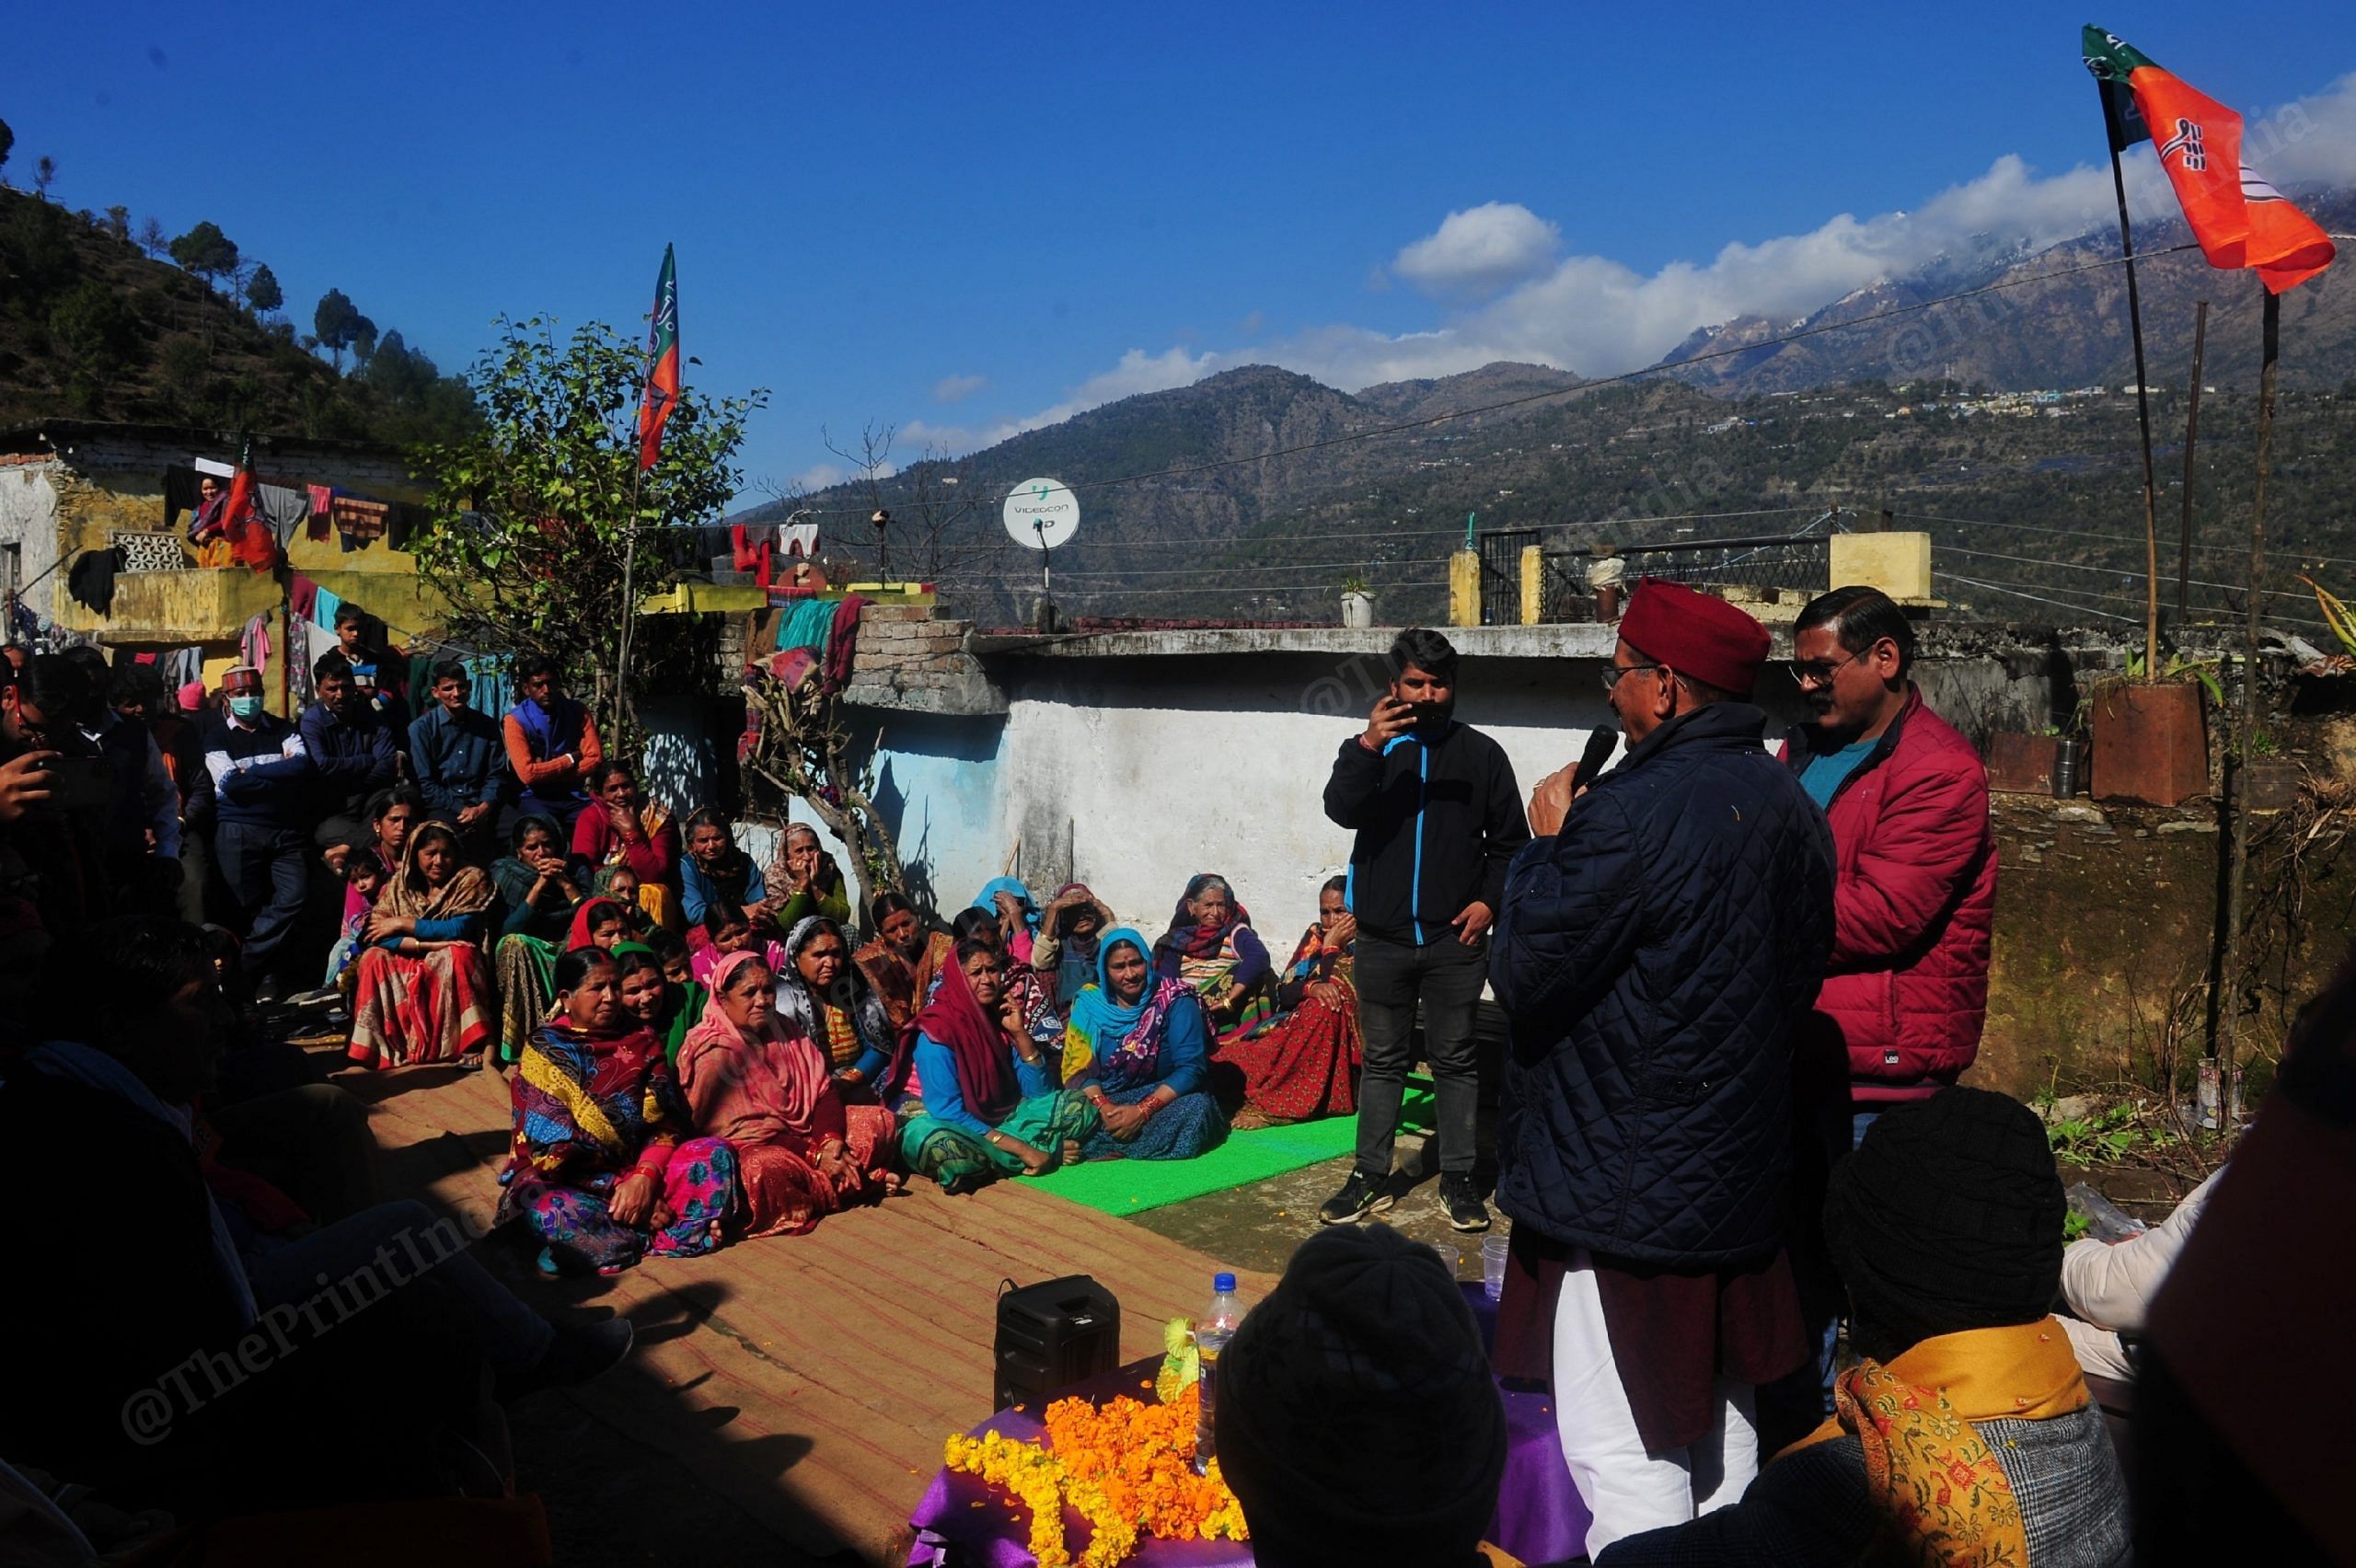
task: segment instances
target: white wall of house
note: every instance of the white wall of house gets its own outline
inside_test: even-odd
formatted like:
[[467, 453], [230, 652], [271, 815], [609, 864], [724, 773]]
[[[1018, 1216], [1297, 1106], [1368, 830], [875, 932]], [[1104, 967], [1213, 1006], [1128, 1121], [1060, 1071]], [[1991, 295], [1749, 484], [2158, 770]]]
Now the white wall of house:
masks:
[[[47, 611], [55, 601], [52, 594], [58, 558], [57, 497], [50, 478], [61, 467], [53, 458], [0, 464], [0, 592], [6, 591], [5, 557], [12, 552], [17, 575], [14, 587], [45, 621], [51, 618]], [[13, 640], [13, 628], [1, 628], [0, 640]]]

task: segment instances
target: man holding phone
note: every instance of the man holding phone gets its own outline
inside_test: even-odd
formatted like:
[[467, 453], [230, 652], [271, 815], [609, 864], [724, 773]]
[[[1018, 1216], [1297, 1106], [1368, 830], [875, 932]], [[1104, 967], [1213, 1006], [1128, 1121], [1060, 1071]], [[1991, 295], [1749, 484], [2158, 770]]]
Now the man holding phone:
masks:
[[103, 764], [73, 717], [88, 700], [87, 676], [71, 661], [56, 654], [32, 655], [0, 686], [0, 882], [32, 904], [51, 939], [63, 940], [108, 912], [109, 890], [98, 874], [102, 862], [98, 827], [103, 824], [108, 790]]
[[1490, 1221], [1473, 1179], [1478, 1084], [1473, 1036], [1474, 1013], [1487, 976], [1487, 934], [1502, 894], [1507, 864], [1530, 836], [1512, 767], [1497, 742], [1453, 720], [1458, 653], [1439, 632], [1411, 628], [1399, 633], [1391, 651], [1395, 674], [1363, 732], [1342, 744], [1324, 794], [1327, 816], [1357, 836], [1350, 859], [1350, 908], [1357, 923], [1356, 971], [1364, 1048], [1356, 1165], [1344, 1186], [1319, 1212], [1323, 1224], [1347, 1223], [1393, 1206], [1389, 1177], [1418, 1006], [1437, 1090], [1440, 1207], [1457, 1230], [1484, 1231]]
[[250, 922], [240, 959], [245, 975], [257, 981], [256, 1001], [276, 1000], [275, 957], [301, 910], [307, 884], [309, 826], [318, 785], [303, 737], [294, 725], [265, 709], [260, 671], [242, 664], [227, 672], [221, 682], [225, 711], [206, 717], [203, 742], [206, 769], [216, 798], [215, 853], [223, 877]]

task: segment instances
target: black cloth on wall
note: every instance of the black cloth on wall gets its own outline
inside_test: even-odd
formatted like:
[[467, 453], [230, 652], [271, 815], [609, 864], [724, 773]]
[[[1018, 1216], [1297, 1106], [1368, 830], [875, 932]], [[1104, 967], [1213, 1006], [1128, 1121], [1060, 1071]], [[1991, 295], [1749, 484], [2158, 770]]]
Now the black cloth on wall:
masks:
[[120, 548], [88, 549], [78, 557], [69, 570], [68, 587], [71, 597], [101, 616], [110, 615], [116, 575], [123, 561]]

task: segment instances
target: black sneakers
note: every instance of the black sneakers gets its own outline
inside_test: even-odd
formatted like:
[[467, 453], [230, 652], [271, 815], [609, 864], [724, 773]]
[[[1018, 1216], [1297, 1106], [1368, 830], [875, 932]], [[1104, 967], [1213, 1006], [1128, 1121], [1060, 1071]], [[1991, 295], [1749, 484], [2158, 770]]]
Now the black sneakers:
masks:
[[1491, 1226], [1491, 1217], [1481, 1198], [1474, 1179], [1469, 1174], [1444, 1173], [1439, 1177], [1437, 1203], [1453, 1228], [1464, 1232], [1486, 1231]]
[[1370, 1215], [1387, 1211], [1394, 1205], [1395, 1198], [1383, 1182], [1379, 1182], [1354, 1169], [1341, 1190], [1320, 1208], [1319, 1216], [1322, 1223], [1331, 1225], [1355, 1222]]

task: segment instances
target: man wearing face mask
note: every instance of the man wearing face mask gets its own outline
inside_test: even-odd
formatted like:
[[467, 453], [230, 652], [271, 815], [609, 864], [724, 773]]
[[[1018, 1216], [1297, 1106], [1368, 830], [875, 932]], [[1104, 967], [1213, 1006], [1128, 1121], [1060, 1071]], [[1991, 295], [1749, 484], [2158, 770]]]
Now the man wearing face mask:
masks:
[[240, 960], [245, 974], [257, 983], [257, 1001], [276, 999], [275, 958], [303, 905], [307, 875], [308, 819], [315, 804], [317, 784], [302, 736], [292, 724], [264, 709], [261, 674], [252, 666], [237, 666], [222, 677], [225, 712], [207, 716], [203, 743], [206, 771], [215, 798], [214, 852], [223, 878], [249, 922]]
[[1490, 1221], [1473, 1178], [1478, 1087], [1472, 1035], [1474, 1014], [1486, 977], [1487, 933], [1501, 897], [1507, 865], [1530, 837], [1512, 767], [1497, 742], [1453, 720], [1458, 651], [1437, 631], [1413, 628], [1399, 633], [1391, 653], [1396, 674], [1362, 732], [1340, 747], [1323, 798], [1328, 818], [1357, 835], [1350, 859], [1349, 907], [1357, 919], [1356, 969], [1364, 1050], [1356, 1164], [1342, 1190], [1319, 1211], [1323, 1224], [1345, 1223], [1391, 1208], [1393, 1146], [1418, 1007], [1436, 1085], [1440, 1207], [1455, 1229], [1484, 1231]]

